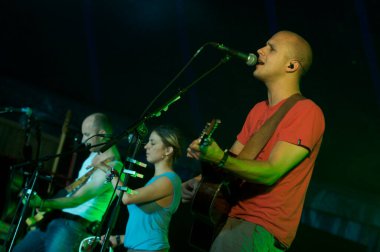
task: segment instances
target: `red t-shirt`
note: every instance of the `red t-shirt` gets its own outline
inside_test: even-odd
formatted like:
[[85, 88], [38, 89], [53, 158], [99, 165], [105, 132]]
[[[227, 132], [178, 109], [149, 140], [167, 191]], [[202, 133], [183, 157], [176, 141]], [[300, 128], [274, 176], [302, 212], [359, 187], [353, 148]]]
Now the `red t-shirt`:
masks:
[[[262, 226], [276, 237], [280, 242], [289, 247], [294, 239], [300, 219], [304, 202], [305, 196], [320, 147], [325, 127], [324, 115], [321, 109], [312, 101], [307, 98], [296, 103], [288, 112], [279, 124], [277, 128], [267, 144], [259, 154], [256, 160], [267, 160], [273, 148], [278, 141], [283, 141], [302, 146], [309, 150], [309, 156], [303, 160], [300, 164], [286, 174], [272, 186], [268, 186], [251, 183], [243, 183], [239, 200], [237, 204], [231, 209], [230, 216], [240, 218], [245, 220]], [[238, 141], [244, 145], [247, 143], [250, 138], [263, 124], [285, 101], [285, 99], [271, 108], [266, 101], [261, 102], [255, 105], [251, 110], [248, 115], [241, 131], [237, 137]]]

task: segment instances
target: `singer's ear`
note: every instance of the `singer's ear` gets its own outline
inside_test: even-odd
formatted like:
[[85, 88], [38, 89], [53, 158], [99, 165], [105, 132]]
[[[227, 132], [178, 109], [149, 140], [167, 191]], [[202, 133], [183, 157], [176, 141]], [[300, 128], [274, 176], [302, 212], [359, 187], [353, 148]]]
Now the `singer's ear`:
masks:
[[297, 70], [299, 67], [300, 66], [298, 61], [294, 60], [291, 60], [287, 66], [286, 69], [287, 72], [293, 72], [297, 71]]

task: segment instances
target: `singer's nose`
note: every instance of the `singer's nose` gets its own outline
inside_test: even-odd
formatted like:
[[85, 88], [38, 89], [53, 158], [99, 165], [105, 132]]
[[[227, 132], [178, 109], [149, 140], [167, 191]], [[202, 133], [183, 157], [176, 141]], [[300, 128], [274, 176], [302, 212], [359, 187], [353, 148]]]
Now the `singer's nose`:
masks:
[[257, 51], [258, 54], [261, 55], [262, 55], [262, 48], [259, 48]]

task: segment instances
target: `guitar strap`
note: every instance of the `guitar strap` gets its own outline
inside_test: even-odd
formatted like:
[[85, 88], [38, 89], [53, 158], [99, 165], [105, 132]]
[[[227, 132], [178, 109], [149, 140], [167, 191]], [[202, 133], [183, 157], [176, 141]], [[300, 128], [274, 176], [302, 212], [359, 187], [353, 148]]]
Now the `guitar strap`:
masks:
[[109, 167], [107, 164], [107, 163], [115, 160], [115, 158], [113, 157], [101, 161], [99, 164], [93, 166], [93, 168], [75, 181], [71, 184], [65, 187], [65, 189], [67, 192], [67, 193], [71, 195], [72, 194], [80, 188], [87, 182], [89, 178], [101, 164], [102, 165]]
[[297, 93], [289, 97], [279, 109], [267, 120], [265, 122], [261, 128], [254, 134], [250, 138], [247, 143], [244, 147], [242, 151], [239, 153], [238, 158], [243, 159], [255, 159], [257, 156], [267, 143], [277, 127], [279, 123], [290, 109], [300, 100], [305, 99], [302, 95]]

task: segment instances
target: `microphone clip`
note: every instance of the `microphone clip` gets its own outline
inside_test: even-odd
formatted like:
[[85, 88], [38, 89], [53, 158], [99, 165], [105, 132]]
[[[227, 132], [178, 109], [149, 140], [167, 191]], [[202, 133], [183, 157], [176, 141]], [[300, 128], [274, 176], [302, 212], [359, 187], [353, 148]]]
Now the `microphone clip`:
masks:
[[136, 172], [136, 171], [131, 170], [127, 169], [125, 169], [124, 168], [123, 173], [128, 174], [132, 177], [143, 178], [144, 178], [144, 175]]

